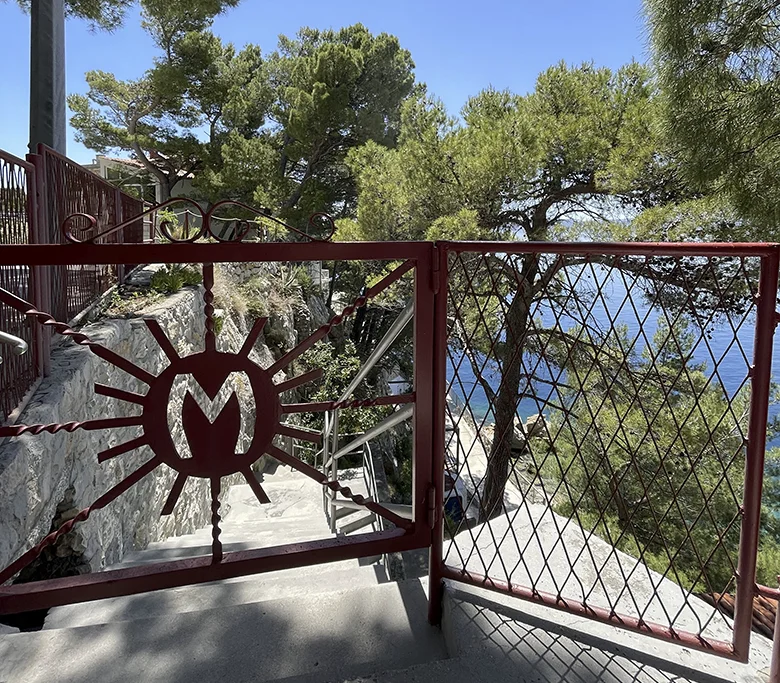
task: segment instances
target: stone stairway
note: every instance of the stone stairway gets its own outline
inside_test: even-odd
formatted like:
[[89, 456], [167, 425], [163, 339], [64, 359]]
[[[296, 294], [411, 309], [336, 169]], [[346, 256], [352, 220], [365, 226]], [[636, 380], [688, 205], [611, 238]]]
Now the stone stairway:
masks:
[[[448, 657], [440, 631], [427, 625], [426, 585], [419, 581], [389, 582], [381, 564], [363, 560], [345, 561], [55, 608], [51, 610], [41, 631], [0, 635], [0, 683], [107, 683], [128, 681], [221, 683], [236, 681], [335, 682], [373, 679], [389, 671], [407, 680], [401, 672], [411, 667], [417, 672]], [[263, 477], [262, 484], [273, 503], [261, 506], [245, 484], [231, 488], [223, 505], [222, 539], [225, 551], [262, 547], [332, 536], [321, 508], [321, 487], [290, 469], [281, 467]], [[212, 534], [208, 527], [188, 535], [168, 539], [126, 556], [116, 568], [209, 554]]]

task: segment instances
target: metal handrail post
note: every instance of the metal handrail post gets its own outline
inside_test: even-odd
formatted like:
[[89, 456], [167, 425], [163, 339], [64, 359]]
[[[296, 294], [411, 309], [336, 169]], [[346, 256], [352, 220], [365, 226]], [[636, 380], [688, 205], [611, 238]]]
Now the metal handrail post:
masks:
[[[332, 449], [335, 453], [338, 449], [339, 427], [339, 411], [334, 409], [331, 434], [332, 442]], [[331, 491], [329, 509], [331, 533], [336, 533], [336, 503], [335, 492]], [[336, 458], [332, 456], [330, 466], [330, 474], [329, 478], [333, 481], [338, 481], [338, 464]]]
[[[327, 472], [326, 471], [328, 458], [329, 448], [328, 434], [330, 421], [330, 411], [325, 411], [324, 416], [323, 438], [322, 445], [322, 473], [327, 476]], [[329, 489], [326, 487], [322, 487], [322, 499], [323, 511], [327, 517], [329, 512], [328, 501], [328, 493]]]
[[[370, 499], [376, 502], [380, 502], [379, 492], [377, 484], [372, 452], [369, 443], [367, 442], [363, 444], [363, 472], [364, 482]], [[382, 517], [376, 516], [374, 524], [378, 526], [378, 530], [383, 530], [384, 526]]]

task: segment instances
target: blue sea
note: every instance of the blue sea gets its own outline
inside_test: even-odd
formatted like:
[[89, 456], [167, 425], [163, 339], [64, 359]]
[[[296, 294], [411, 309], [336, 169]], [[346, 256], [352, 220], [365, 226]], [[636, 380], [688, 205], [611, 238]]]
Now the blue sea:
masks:
[[[599, 284], [602, 293], [589, 300], [587, 290], [584, 297], [586, 304], [571, 302], [571, 309], [556, 312], [549, 306], [540, 306], [534, 316], [539, 328], [556, 325], [565, 331], [576, 327], [579, 320], [586, 320], [589, 326], [603, 331], [618, 325], [624, 326], [632, 346], [631, 351], [640, 355], [647, 347], [661, 324], [674, 320], [674, 314], [657, 306], [649, 306], [647, 299], [639, 294], [632, 282], [626, 283], [622, 278], [606, 276]], [[712, 377], [711, 381], [732, 397], [747, 381], [748, 370], [753, 361], [753, 352], [755, 333], [755, 312], [753, 308], [748, 314], [710, 317], [705, 314], [700, 322], [708, 322], [702, 327], [690, 326], [695, 342], [689, 365], [705, 363], [705, 374]], [[468, 400], [470, 410], [477, 421], [492, 422], [487, 396], [476, 380], [471, 364], [457, 352], [452, 352], [448, 365], [448, 386], [453, 397], [462, 401]], [[556, 395], [544, 382], [536, 384], [538, 398], [524, 398], [519, 405], [519, 414], [523, 418], [545, 411], [545, 402]], [[565, 381], [565, 375], [552, 376], [550, 366], [543, 361], [534, 367], [535, 359], [525, 365], [531, 374], [547, 382]], [[775, 336], [772, 380], [780, 382], [780, 335]], [[500, 380], [494, 368], [488, 366], [480, 373], [495, 390]], [[769, 406], [769, 418], [780, 415], [780, 404], [776, 403]], [[769, 447], [780, 446], [780, 435], [768, 443]], [[627, 285], [632, 294], [630, 301], [626, 298]], [[456, 364], [458, 381], [452, 382]], [[485, 358], [477, 356], [477, 364], [482, 365]]]

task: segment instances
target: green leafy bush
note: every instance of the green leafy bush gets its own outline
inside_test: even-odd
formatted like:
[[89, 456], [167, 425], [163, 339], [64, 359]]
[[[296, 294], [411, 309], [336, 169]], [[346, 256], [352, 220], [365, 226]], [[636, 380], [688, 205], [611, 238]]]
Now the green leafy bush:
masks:
[[201, 273], [192, 267], [175, 264], [169, 264], [164, 267], [153, 274], [150, 281], [150, 286], [153, 291], [165, 294], [172, 294], [180, 290], [182, 287], [190, 285], [199, 285], [202, 281], [202, 277]]
[[[561, 408], [550, 412], [550, 434], [556, 434], [554, 454], [533, 456], [542, 462], [541, 477], [557, 495], [553, 506], [558, 514], [574, 517], [578, 524], [691, 591], [709, 593], [732, 589], [740, 538], [739, 516], [744, 488], [745, 446], [750, 397], [748, 388], [730, 396], [720, 383], [711, 381], [705, 364], [692, 361], [696, 338], [690, 325], [681, 320], [673, 327], [661, 322], [648, 350], [630, 357], [622, 351], [628, 347], [626, 330], [620, 329], [599, 343], [599, 373], [569, 372]], [[778, 544], [780, 497], [780, 459], [771, 451], [767, 460], [760, 535], [759, 580], [773, 579], [780, 570], [780, 548]], [[634, 377], [641, 377], [645, 385], [638, 394]], [[770, 424], [770, 439], [776, 425]]]

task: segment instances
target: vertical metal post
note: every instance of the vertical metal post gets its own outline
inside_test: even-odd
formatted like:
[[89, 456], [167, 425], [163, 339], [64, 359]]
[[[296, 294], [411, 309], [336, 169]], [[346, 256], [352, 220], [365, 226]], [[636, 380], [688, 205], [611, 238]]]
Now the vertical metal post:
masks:
[[428, 621], [432, 624], [440, 624], [442, 615], [443, 579], [442, 575], [443, 561], [443, 495], [446, 439], [445, 432], [447, 329], [448, 270], [448, 253], [445, 247], [438, 247], [434, 256], [439, 261], [432, 266], [438, 269], [438, 281], [434, 301], [434, 360], [432, 368], [433, 378], [433, 403], [434, 407], [433, 424], [433, 451], [432, 455], [433, 469], [434, 499], [433, 504], [436, 512], [433, 526], [429, 556], [429, 600]]
[[[327, 476], [326, 468], [329, 451], [329, 437], [330, 415], [330, 411], [326, 411], [324, 415], [324, 423], [322, 447], [322, 458], [323, 456], [322, 468], [323, 474]], [[322, 487], [323, 505], [323, 509], [326, 516], [329, 515], [329, 498], [328, 493], [330, 489], [324, 486]]]
[[31, 17], [30, 88], [30, 151], [34, 152], [40, 142], [62, 154], [66, 154], [65, 36], [65, 21], [64, 0], [32, 0], [30, 5]]
[[[114, 193], [114, 225], [118, 225], [123, 221], [122, 198], [122, 191], [117, 187]], [[117, 264], [117, 280], [119, 284], [125, 284], [126, 268], [124, 264]], [[121, 243], [125, 243], [124, 236], [124, 227], [117, 235], [115, 240]]]
[[[336, 454], [339, 448], [339, 409], [333, 410], [333, 419], [331, 436], [332, 438], [332, 453]], [[336, 533], [336, 502], [335, 504], [336, 495], [335, 491], [331, 491], [329, 499], [330, 507], [329, 513], [331, 533]], [[335, 482], [338, 478], [338, 461], [333, 457], [329, 478]]]
[[773, 339], [776, 322], [776, 304], [778, 289], [778, 269], [780, 265], [779, 246], [769, 255], [762, 257], [752, 372], [750, 418], [746, 452], [744, 493], [738, 567], [733, 644], [735, 657], [744, 662], [748, 660], [752, 624], [753, 600], [755, 593], [755, 577], [759, 532], [770, 386]]

